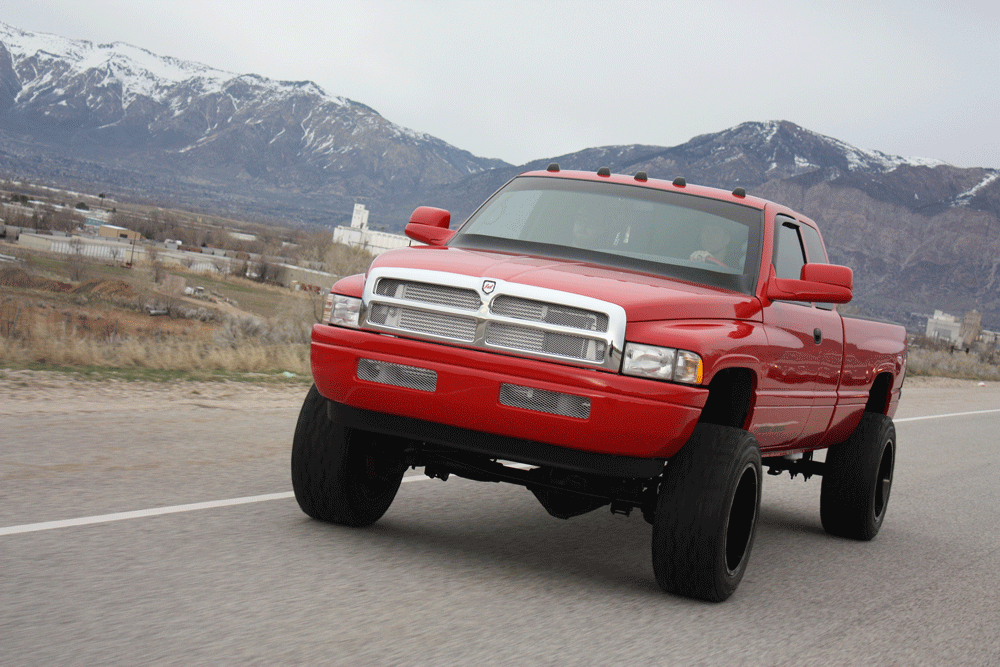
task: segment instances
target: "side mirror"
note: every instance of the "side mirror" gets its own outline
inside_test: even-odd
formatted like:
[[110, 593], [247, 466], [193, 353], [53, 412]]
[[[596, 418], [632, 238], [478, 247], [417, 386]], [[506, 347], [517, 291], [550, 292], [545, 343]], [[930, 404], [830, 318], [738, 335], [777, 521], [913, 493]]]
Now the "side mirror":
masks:
[[419, 242], [434, 246], [442, 246], [454, 235], [454, 231], [448, 229], [450, 222], [450, 213], [446, 210], [423, 206], [418, 208], [413, 212], [405, 229], [405, 235]]
[[826, 264], [805, 264], [802, 269], [799, 280], [777, 278], [772, 265], [766, 289], [766, 297], [772, 300], [780, 300], [843, 304], [849, 302], [853, 297], [853, 272], [849, 267]]

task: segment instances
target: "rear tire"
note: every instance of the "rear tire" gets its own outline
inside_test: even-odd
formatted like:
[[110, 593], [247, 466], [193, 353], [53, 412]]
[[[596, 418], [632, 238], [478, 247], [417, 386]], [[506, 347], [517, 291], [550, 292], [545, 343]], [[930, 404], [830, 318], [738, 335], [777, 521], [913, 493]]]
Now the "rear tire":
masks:
[[877, 535], [884, 520], [893, 478], [896, 446], [896, 436], [892, 419], [882, 414], [866, 412], [848, 440], [830, 447], [827, 453], [821, 491], [820, 516], [825, 531], [833, 535], [863, 541], [871, 540]]
[[367, 526], [381, 518], [390, 506], [399, 488], [406, 465], [404, 452], [405, 442], [393, 437], [350, 428], [331, 420], [327, 411], [328, 399], [324, 398], [313, 384], [302, 406], [294, 435], [291, 460], [291, 477], [296, 500], [306, 514], [316, 519], [356, 527]]
[[732, 595], [744, 575], [754, 540], [761, 497], [761, 457], [758, 442], [749, 432], [740, 429], [710, 424], [699, 424], [686, 444], [668, 463], [657, 502], [653, 528], [652, 559], [657, 582], [664, 591], [710, 601], [723, 601]]

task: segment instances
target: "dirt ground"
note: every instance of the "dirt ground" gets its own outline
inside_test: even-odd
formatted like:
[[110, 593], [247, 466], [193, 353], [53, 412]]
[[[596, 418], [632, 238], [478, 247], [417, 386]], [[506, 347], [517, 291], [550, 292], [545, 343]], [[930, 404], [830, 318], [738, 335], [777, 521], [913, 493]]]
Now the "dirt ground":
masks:
[[224, 408], [245, 411], [251, 415], [256, 409], [271, 408], [298, 408], [307, 392], [309, 386], [304, 383], [280, 384], [222, 381], [189, 381], [166, 382], [112, 380], [92, 380], [58, 372], [19, 370], [0, 370], [0, 415], [36, 413], [63, 414], [92, 413], [121, 408], [124, 403], [135, 411], [154, 410], [166, 404], [185, 404], [208, 408]]

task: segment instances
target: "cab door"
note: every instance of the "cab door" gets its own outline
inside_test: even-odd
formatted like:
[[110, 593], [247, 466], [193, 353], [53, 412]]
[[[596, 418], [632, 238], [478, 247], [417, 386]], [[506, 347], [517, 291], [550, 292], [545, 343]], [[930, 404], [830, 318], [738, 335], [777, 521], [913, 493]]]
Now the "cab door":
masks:
[[[818, 446], [830, 425], [836, 407], [842, 376], [845, 347], [845, 339], [843, 322], [834, 304], [811, 303], [820, 333], [820, 342], [816, 343], [817, 367], [816, 384], [809, 418], [803, 432], [803, 447]], [[804, 244], [808, 263], [829, 263], [818, 229], [802, 222], [799, 226], [799, 235]]]
[[[840, 377], [843, 348], [843, 326], [839, 315], [829, 307], [808, 303], [784, 301], [775, 301], [763, 309], [763, 320], [768, 339], [768, 353], [764, 375], [759, 381], [757, 406], [751, 429], [764, 449], [778, 449], [790, 446], [808, 448], [822, 436], [831, 418]], [[813, 245], [810, 235], [819, 232], [805, 223], [780, 215], [775, 220], [775, 247], [772, 261], [777, 277], [799, 279], [807, 258], [806, 247]], [[817, 260], [819, 252], [810, 247]], [[824, 253], [821, 262], [827, 262]]]

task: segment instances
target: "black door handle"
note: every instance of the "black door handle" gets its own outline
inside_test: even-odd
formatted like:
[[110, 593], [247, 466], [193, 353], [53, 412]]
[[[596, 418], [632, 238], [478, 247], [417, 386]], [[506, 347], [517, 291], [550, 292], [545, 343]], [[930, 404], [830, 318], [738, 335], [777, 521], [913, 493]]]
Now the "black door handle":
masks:
[[822, 343], [822, 332], [820, 328], [815, 328], [813, 333], [814, 335], [814, 343], [818, 345]]

